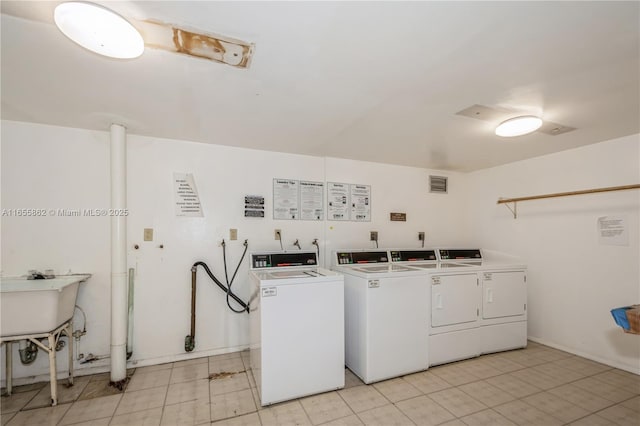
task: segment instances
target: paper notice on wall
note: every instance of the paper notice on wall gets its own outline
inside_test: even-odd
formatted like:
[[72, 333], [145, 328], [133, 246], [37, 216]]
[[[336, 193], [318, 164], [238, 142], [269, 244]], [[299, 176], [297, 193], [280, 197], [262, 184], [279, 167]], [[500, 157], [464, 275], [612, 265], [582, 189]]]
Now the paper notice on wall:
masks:
[[294, 220], [299, 218], [299, 181], [286, 179], [273, 179], [273, 219], [287, 219]]
[[629, 243], [627, 223], [627, 218], [624, 216], [605, 216], [603, 217], [599, 217], [597, 223], [598, 228], [599, 244], [604, 245], [629, 246]]
[[356, 221], [361, 221], [365, 222], [371, 220], [371, 189], [370, 185], [357, 185], [350, 185], [351, 205], [351, 220]]
[[324, 197], [324, 183], [320, 182], [300, 181], [300, 218], [303, 220], [314, 220], [319, 221], [324, 220], [324, 205], [323, 201]]
[[245, 195], [244, 200], [244, 217], [260, 218], [264, 218], [265, 211], [264, 202], [264, 197], [259, 195]]
[[327, 182], [327, 188], [328, 220], [335, 221], [347, 221], [350, 219], [349, 214], [350, 211], [349, 206], [349, 184]]
[[194, 179], [193, 174], [189, 173], [178, 173], [174, 172], [175, 209], [176, 216], [198, 217], [202, 217], [203, 213]]

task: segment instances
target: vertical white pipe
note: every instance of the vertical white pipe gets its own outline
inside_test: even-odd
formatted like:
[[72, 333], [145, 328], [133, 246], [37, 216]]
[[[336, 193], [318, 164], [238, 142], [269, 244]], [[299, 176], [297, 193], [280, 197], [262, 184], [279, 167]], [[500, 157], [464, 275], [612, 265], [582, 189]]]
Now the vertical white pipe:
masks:
[[[119, 382], [126, 379], [126, 355], [128, 307], [126, 247], [126, 217], [122, 215], [112, 215], [111, 220], [111, 366], [111, 382]], [[126, 128], [117, 124], [112, 124], [110, 128], [111, 198], [111, 209], [126, 209]]]

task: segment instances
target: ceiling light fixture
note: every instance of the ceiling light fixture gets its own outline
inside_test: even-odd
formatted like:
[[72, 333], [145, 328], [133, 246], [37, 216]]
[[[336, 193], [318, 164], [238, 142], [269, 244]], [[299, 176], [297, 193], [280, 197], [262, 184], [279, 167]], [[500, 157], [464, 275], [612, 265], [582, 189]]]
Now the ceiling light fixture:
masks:
[[496, 135], [504, 137], [511, 137], [523, 135], [533, 132], [540, 128], [543, 120], [535, 116], [520, 116], [509, 119], [501, 123], [495, 130]]
[[144, 52], [144, 42], [140, 34], [126, 19], [112, 11], [97, 4], [82, 2], [67, 2], [56, 6], [54, 13], [54, 20], [61, 32], [70, 39], [81, 46], [96, 53], [113, 58], [126, 59], [139, 57]]

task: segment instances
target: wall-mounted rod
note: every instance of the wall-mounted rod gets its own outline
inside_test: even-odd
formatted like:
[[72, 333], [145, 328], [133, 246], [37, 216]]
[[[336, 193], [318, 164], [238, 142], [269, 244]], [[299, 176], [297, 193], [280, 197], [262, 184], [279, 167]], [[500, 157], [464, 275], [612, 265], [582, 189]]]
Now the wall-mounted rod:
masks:
[[[640, 184], [631, 184], [633, 185], [628, 185], [609, 187], [591, 189], [547, 194], [513, 198], [500, 198], [497, 202], [497, 204], [505, 204], [512, 212], [515, 218], [517, 218], [517, 202], [541, 199], [562, 197], [606, 192], [627, 190], [636, 189], [640, 189]], [[507, 203], [513, 203], [514, 205], [512, 209]]]
[[560, 197], [595, 193], [615, 191], [635, 189], [640, 189], [640, 184], [634, 184], [632, 185], [628, 185], [611, 187], [591, 189], [585, 190], [565, 192], [531, 196], [515, 198], [500, 198], [497, 202], [497, 204], [502, 204], [506, 203], [523, 201], [539, 199]]

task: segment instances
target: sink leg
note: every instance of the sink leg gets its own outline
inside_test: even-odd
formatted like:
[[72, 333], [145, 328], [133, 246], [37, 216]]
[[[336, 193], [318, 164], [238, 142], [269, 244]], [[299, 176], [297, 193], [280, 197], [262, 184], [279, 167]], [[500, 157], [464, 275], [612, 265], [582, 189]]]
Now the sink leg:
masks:
[[74, 340], [72, 335], [73, 327], [73, 322], [71, 321], [67, 327], [68, 349], [68, 360], [69, 364], [68, 369], [68, 383], [70, 386], [74, 384], [74, 376], [73, 355], [73, 344], [74, 346], [73, 340]]
[[57, 383], [56, 364], [55, 335], [51, 333], [48, 335], [49, 355], [50, 382], [51, 388], [51, 406], [57, 406]]
[[6, 378], [6, 392], [7, 396], [11, 396], [12, 392], [12, 342], [10, 341], [5, 342], [6, 358], [6, 372], [5, 370]]

